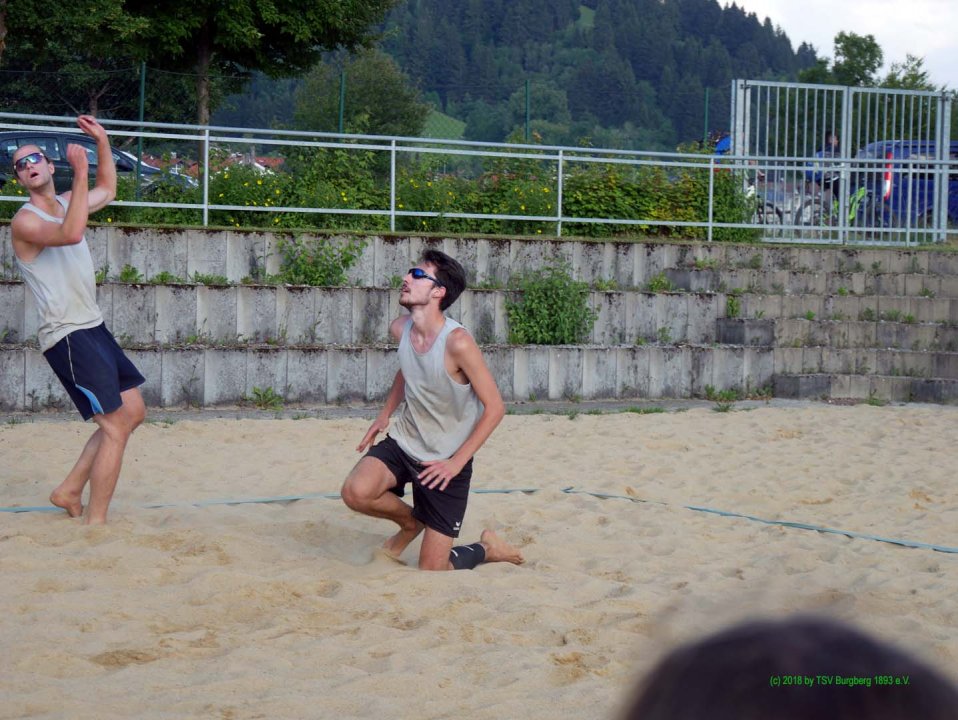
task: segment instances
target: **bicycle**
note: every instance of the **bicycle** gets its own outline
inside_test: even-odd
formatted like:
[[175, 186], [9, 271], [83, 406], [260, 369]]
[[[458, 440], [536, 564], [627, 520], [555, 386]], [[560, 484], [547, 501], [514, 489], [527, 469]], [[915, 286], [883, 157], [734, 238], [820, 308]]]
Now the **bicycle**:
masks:
[[[839, 225], [841, 220], [839, 198], [830, 190], [820, 190], [814, 193], [804, 202], [796, 215], [797, 224], [828, 227]], [[863, 226], [872, 214], [872, 198], [866, 186], [858, 186], [846, 199], [846, 220], [844, 224], [848, 226]]]

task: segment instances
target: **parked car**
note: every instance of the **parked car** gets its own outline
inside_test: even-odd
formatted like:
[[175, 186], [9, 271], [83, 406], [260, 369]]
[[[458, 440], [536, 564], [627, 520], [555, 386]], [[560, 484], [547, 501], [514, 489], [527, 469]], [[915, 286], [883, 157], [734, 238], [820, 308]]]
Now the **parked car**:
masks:
[[[25, 145], [37, 145], [55, 166], [54, 183], [57, 194], [72, 189], [73, 172], [66, 158], [67, 144], [78, 144], [86, 150], [89, 160], [89, 173], [91, 180], [95, 178], [98, 162], [96, 142], [88, 136], [80, 134], [22, 130], [0, 132], [0, 190], [9, 179], [15, 178], [12, 158], [18, 148]], [[142, 185], [146, 189], [157, 183], [171, 182], [187, 187], [197, 185], [196, 180], [190, 176], [173, 174], [146, 163], [140, 163], [140, 173]], [[133, 176], [137, 170], [137, 157], [127, 152], [112, 147], [113, 157], [119, 176]]]
[[[936, 145], [934, 141], [920, 140], [886, 140], [871, 143], [860, 149], [856, 157], [861, 159], [886, 161], [883, 165], [858, 169], [859, 183], [864, 183], [872, 197], [881, 209], [884, 223], [895, 226], [903, 226], [909, 223], [913, 226], [931, 224], [936, 192], [936, 180], [940, 166], [921, 161], [936, 160]], [[947, 203], [947, 216], [950, 223], [958, 223], [958, 141], [951, 141], [949, 152]]]

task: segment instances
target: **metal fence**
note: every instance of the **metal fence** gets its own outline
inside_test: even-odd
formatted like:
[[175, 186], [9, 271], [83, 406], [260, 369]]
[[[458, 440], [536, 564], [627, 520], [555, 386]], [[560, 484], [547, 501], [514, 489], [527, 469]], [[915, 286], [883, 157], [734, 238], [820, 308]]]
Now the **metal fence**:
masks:
[[827, 227], [826, 240], [848, 243], [862, 240], [893, 243], [932, 242], [946, 239], [949, 222], [958, 224], [958, 144], [950, 141], [951, 99], [946, 93], [741, 80], [733, 82], [732, 147], [737, 157], [758, 168], [754, 179], [758, 221], [779, 227], [767, 235], [800, 240], [808, 236], [808, 225]]
[[[276, 130], [113, 121], [103, 120], [115, 145], [196, 149], [197, 163], [196, 202], [159, 201], [148, 196], [113, 203], [117, 206], [193, 211], [204, 226], [230, 212], [324, 218], [363, 218], [377, 221], [379, 230], [411, 230], [410, 220], [439, 231], [457, 221], [493, 221], [522, 234], [609, 234], [694, 236], [712, 241], [739, 232], [735, 239], [824, 243], [913, 244], [946, 239], [949, 202], [958, 202], [958, 193], [948, 194], [949, 171], [958, 180], [954, 157], [880, 158], [817, 155], [809, 148], [820, 126], [806, 123], [790, 135], [781, 120], [799, 117], [790, 110], [773, 121], [768, 111], [765, 129], [754, 118], [756, 103], [749, 101], [750, 86], [741, 86], [745, 114], [734, 114], [735, 150], [729, 154], [631, 151]], [[253, 160], [259, 154], [285, 159], [320, 150], [341, 153], [345, 177], [339, 194], [320, 196], [299, 204], [225, 202], [211, 189], [225, 171], [225, 158]], [[492, 207], [438, 207], [435, 198], [415, 204], [404, 184], [412, 167], [426, 183], [488, 183], [491, 176], [503, 188], [522, 186], [511, 169], [523, 167], [525, 181], [533, 177], [544, 195], [534, 202], [516, 197]], [[833, 187], [851, 188], [850, 178], [880, 179], [890, 174], [912, 194], [927, 193], [927, 176], [936, 179], [931, 211], [916, 220], [910, 212], [895, 216], [895, 205], [874, 192], [847, 197], [844, 192], [815, 190], [824, 176], [835, 175], [841, 182]], [[575, 183], [576, 176], [591, 168], [609, 170], [609, 178], [629, 176], [633, 196], [653, 176], [666, 183], [674, 202], [660, 206], [599, 201], [607, 188]], [[75, 132], [74, 118], [0, 113], [0, 132]], [[349, 168], [365, 162], [377, 165], [375, 202], [350, 202]], [[831, 119], [838, 102], [832, 98], [813, 116]], [[23, 201], [6, 187], [0, 201]], [[729, 210], [728, 187], [734, 188], [734, 209]], [[948, 125], [940, 109], [933, 122]], [[263, 169], [264, 177], [284, 172]], [[500, 174], [493, 171], [499, 162], [506, 169]]]

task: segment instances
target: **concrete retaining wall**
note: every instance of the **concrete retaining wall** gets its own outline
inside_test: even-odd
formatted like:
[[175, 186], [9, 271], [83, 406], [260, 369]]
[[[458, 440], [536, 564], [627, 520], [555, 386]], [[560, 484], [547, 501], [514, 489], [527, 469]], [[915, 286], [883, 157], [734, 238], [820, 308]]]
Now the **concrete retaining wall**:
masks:
[[[468, 272], [470, 285], [493, 283], [505, 285], [514, 274], [558, 260], [568, 262], [575, 277], [592, 283], [614, 281], [620, 289], [643, 288], [650, 278], [670, 268], [696, 268], [696, 262], [731, 268], [833, 273], [865, 273], [958, 275], [958, 257], [953, 253], [892, 249], [814, 248], [745, 245], [724, 243], [656, 243], [515, 238], [488, 238], [331, 235], [337, 243], [358, 237], [366, 243], [358, 262], [349, 273], [351, 286], [388, 287], [392, 278], [403, 274], [427, 246], [442, 249], [461, 261]], [[174, 230], [95, 226], [87, 232], [97, 269], [107, 267], [113, 275], [126, 265], [134, 266], [148, 279], [164, 271], [186, 280], [195, 273], [224, 276], [232, 283], [263, 270], [275, 274], [279, 269], [278, 243], [293, 236], [267, 232], [188, 229]], [[0, 269], [6, 278], [17, 277], [7, 223], [0, 225]]]
[[[389, 322], [399, 315], [398, 290], [379, 288], [333, 288], [262, 286], [137, 285], [110, 283], [98, 286], [98, 302], [108, 325], [123, 346], [155, 344], [265, 342], [276, 344], [363, 344], [387, 343]], [[725, 296], [715, 294], [618, 292], [590, 292], [588, 301], [597, 318], [587, 342], [603, 346], [666, 338], [671, 342], [706, 344], [715, 341], [715, 320], [725, 314]], [[466, 290], [449, 310], [450, 317], [464, 323], [480, 344], [507, 343], [509, 335], [506, 304], [513, 295], [506, 291]], [[0, 341], [23, 342], [35, 340], [38, 322], [34, 297], [24, 283], [9, 281], [0, 283]]]
[[[774, 353], [770, 348], [723, 346], [486, 346], [483, 353], [506, 401], [538, 399], [678, 398], [704, 394], [707, 386], [722, 389], [752, 390], [772, 385]], [[148, 349], [128, 352], [148, 381], [142, 389], [148, 406], [164, 406], [236, 404], [255, 395], [254, 388], [273, 391], [288, 402], [319, 403], [380, 402], [387, 394], [398, 367], [394, 347], [292, 347]], [[37, 349], [18, 346], [0, 350], [0, 410], [17, 411], [71, 406], [67, 396]]]

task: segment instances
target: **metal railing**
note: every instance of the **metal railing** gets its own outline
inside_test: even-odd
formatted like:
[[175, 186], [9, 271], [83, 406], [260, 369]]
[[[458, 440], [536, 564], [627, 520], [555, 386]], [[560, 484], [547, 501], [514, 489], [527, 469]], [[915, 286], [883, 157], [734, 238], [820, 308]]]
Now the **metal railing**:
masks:
[[[698, 153], [635, 151], [401, 137], [102, 120], [116, 146], [118, 140], [156, 145], [195, 145], [200, 160], [197, 178], [201, 202], [160, 202], [149, 199], [114, 201], [119, 206], [197, 210], [203, 225], [210, 225], [212, 213], [233, 212], [277, 213], [388, 218], [388, 229], [395, 232], [403, 219], [511, 221], [539, 225], [560, 238], [567, 226], [619, 226], [626, 230], [681, 232], [685, 228], [697, 228], [697, 234], [710, 242], [722, 228], [753, 231], [750, 239], [778, 242], [910, 244], [941, 241], [948, 235], [940, 191], [932, 202], [932, 213], [898, 212], [880, 196], [877, 181], [870, 183], [866, 198], [842, 193], [836, 198], [824, 197], [809, 177], [824, 160], [816, 157], [746, 156], [717, 156]], [[293, 153], [319, 149], [373, 154], [384, 170], [380, 173], [382, 205], [373, 207], [278, 205], [244, 205], [216, 202], [210, 191], [211, 178], [224, 170], [214, 162], [214, 154], [252, 147], [288, 157]], [[555, 200], [545, 212], [526, 212], [526, 208], [471, 212], [409, 207], [400, 200], [400, 169], [425, 158], [433, 165], [435, 179], [448, 176], [477, 181], [490, 164], [507, 160], [536, 170], [534, 174]], [[697, 202], [696, 214], [683, 207], [665, 214], [659, 209], [645, 216], [583, 216], [570, 211], [570, 177], [592, 165], [618, 169], [625, 173], [656, 170], [673, 183], [685, 173], [694, 175], [705, 194], [703, 208], [699, 199], [688, 197], [688, 206]], [[828, 159], [829, 171], [838, 175], [840, 189], [858, 188], [890, 171], [913, 192], [917, 178], [933, 175], [940, 180], [958, 171], [949, 162], [936, 160], [866, 160], [844, 157]], [[0, 132], [76, 132], [75, 118], [0, 113]], [[737, 218], [721, 219], [716, 179], [731, 172], [740, 205]], [[23, 201], [23, 196], [2, 194], [0, 201]], [[912, 208], [912, 196], [899, 201]]]

